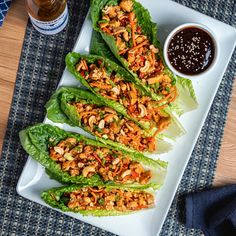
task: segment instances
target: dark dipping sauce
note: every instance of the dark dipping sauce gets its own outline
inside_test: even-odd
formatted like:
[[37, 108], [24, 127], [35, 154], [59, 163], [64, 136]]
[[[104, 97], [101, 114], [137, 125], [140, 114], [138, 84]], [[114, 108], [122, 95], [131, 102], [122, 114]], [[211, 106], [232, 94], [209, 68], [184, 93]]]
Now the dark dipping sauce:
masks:
[[176, 70], [184, 74], [189, 75], [196, 75], [201, 73], [208, 69], [212, 63], [215, 55], [215, 46], [212, 37], [205, 31], [199, 28], [195, 27], [186, 27], [175, 34], [172, 38], [169, 44], [168, 49], [168, 57], [171, 64]]

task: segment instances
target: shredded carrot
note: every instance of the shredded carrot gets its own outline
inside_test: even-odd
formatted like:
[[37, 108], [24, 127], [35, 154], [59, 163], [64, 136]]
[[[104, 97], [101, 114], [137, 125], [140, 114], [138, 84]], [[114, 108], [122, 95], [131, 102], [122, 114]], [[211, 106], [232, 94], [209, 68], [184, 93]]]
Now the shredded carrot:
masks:
[[103, 96], [113, 100], [117, 101], [118, 99], [111, 96], [105, 95], [107, 94], [102, 94]]
[[86, 69], [87, 72], [89, 70], [86, 62], [83, 58], [82, 61], [82, 62]]
[[177, 99], [178, 94], [176, 88], [174, 91], [174, 95], [169, 101], [170, 104], [172, 102], [175, 101], [176, 97]]
[[[166, 101], [166, 103], [156, 108], [157, 109], [159, 110], [164, 108], [165, 107], [170, 103], [174, 101], [176, 99], [177, 95], [176, 87], [174, 87], [174, 90], [169, 94], [167, 96], [160, 100], [155, 102], [155, 103], [157, 102], [158, 104], [162, 103]], [[171, 98], [170, 99], [170, 100], [167, 99]]]
[[167, 104], [169, 103], [166, 103], [163, 105], [156, 108], [159, 110], [164, 108], [169, 105]]
[[103, 189], [99, 189], [97, 190], [90, 187], [88, 187], [91, 192], [99, 193], [100, 192], [105, 191]]
[[161, 131], [165, 129], [169, 124], [169, 120], [165, 120], [167, 121], [162, 122], [160, 126], [160, 129]]
[[153, 137], [155, 137], [163, 130], [158, 129], [154, 134]]
[[122, 54], [124, 54], [128, 51], [132, 51], [138, 49], [148, 43], [148, 40], [146, 40], [141, 43], [131, 48], [127, 49], [125, 49], [119, 52], [120, 56]]
[[154, 112], [153, 117], [156, 123], [158, 123], [160, 119], [159, 115], [158, 117]]
[[101, 29], [106, 33], [111, 35], [112, 34], [110, 30], [111, 29], [105, 28]]
[[97, 197], [95, 193], [91, 191], [91, 193], [94, 198], [94, 202], [92, 203], [96, 204], [97, 202]]
[[105, 166], [103, 165], [101, 160], [95, 152], [94, 155], [94, 156], [97, 161], [105, 168]]
[[135, 18], [134, 12], [130, 12], [129, 15], [129, 19], [131, 27], [132, 32], [132, 36], [133, 46], [135, 47], [136, 46], [135, 37], [135, 29], [134, 16]]
[[104, 119], [105, 123], [106, 122], [110, 120], [117, 115], [111, 114], [108, 115], [106, 115], [106, 117]]
[[145, 205], [141, 205], [137, 207], [136, 207], [135, 211], [137, 209], [138, 210], [146, 208], [147, 208], [149, 207]]
[[102, 136], [102, 134], [97, 131], [96, 130], [95, 135], [96, 135], [101, 138]]
[[119, 193], [121, 197], [123, 194], [123, 192], [122, 191], [118, 189], [114, 189], [114, 191], [118, 193], [118, 195]]
[[[117, 166], [114, 172], [114, 175], [119, 175], [121, 172], [123, 168], [123, 164], [121, 160], [120, 164], [120, 168], [118, 167]], [[119, 172], [118, 170], [119, 168]]]
[[157, 117], [154, 110], [152, 108], [150, 111], [153, 118], [156, 123], [160, 122], [159, 121], [159, 117]]
[[131, 176], [125, 176], [121, 182], [121, 183], [125, 183], [130, 177]]
[[175, 91], [175, 89], [165, 97], [162, 99], [156, 102], [159, 104], [167, 100], [172, 96]]
[[125, 49], [121, 51], [120, 50], [119, 55], [120, 55], [124, 54], [130, 49]]
[[130, 49], [130, 51], [133, 50], [135, 50], [143, 46], [148, 43], [148, 40], [146, 40], [141, 43], [137, 45]]
[[89, 84], [92, 86], [97, 87], [103, 89], [110, 89], [113, 87], [111, 85], [107, 85], [100, 83], [97, 82], [93, 82]]

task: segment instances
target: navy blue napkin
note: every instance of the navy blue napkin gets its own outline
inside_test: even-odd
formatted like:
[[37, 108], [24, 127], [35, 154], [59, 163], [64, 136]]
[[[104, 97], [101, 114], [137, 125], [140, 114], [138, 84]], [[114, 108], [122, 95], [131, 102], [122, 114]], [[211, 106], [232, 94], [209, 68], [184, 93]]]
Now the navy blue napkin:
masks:
[[195, 193], [187, 195], [185, 200], [186, 214], [186, 226], [189, 228], [194, 228], [201, 229], [206, 236], [236, 236], [236, 185], [230, 185], [228, 186]]
[[3, 22], [8, 11], [11, 3], [11, 0], [0, 0], [0, 27], [2, 26]]

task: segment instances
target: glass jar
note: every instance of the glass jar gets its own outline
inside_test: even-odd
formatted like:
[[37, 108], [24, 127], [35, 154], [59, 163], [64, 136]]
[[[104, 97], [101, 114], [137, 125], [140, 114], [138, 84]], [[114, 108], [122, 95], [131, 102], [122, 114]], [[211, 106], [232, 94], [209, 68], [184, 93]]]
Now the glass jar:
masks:
[[45, 34], [50, 35], [58, 33], [63, 30], [66, 25], [67, 25], [68, 19], [68, 10], [66, 0], [26, 0], [26, 5], [29, 16], [33, 26], [37, 30], [41, 33]]

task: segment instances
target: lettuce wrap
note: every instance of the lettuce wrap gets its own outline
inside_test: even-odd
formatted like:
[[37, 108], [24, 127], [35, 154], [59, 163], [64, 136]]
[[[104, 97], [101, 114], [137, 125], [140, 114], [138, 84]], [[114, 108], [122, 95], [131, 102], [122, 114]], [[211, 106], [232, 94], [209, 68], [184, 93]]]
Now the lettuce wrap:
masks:
[[154, 100], [139, 86], [132, 82], [132, 75], [111, 60], [100, 56], [92, 55], [83, 55], [74, 52], [68, 54], [66, 58], [66, 62], [68, 70], [85, 86], [90, 90], [106, 104], [129, 119], [133, 120], [137, 124], [148, 131], [150, 134], [154, 134], [158, 130], [159, 133], [164, 130], [169, 126], [171, 117], [164, 109], [160, 109], [159, 104]]
[[129, 186], [141, 186], [152, 187], [155, 189], [159, 188], [162, 184], [165, 176], [167, 163], [159, 160], [155, 160], [148, 158], [137, 152], [129, 152], [118, 147], [112, 147], [107, 144], [105, 139], [101, 142], [90, 139], [82, 135], [65, 131], [57, 127], [46, 124], [37, 124], [20, 132], [20, 140], [23, 147], [28, 154], [46, 168], [47, 172], [49, 176], [63, 183], [80, 183], [89, 184], [114, 183], [123, 184]]
[[46, 191], [42, 192], [41, 197], [47, 204], [54, 208], [59, 209], [64, 212], [70, 212], [79, 213], [86, 216], [88, 215], [99, 216], [115, 216], [129, 214], [142, 210], [153, 208], [155, 204], [154, 201], [154, 192], [150, 189], [142, 187], [142, 188], [137, 187], [135, 188], [127, 187], [119, 185], [106, 185], [100, 184], [95, 186], [90, 184], [91, 185], [76, 185], [66, 186], [50, 189]]
[[[143, 87], [145, 91], [149, 93], [152, 98], [159, 101], [161, 100], [160, 106], [167, 105], [174, 102], [173, 111], [180, 115], [197, 107], [197, 103], [191, 81], [174, 75], [167, 67], [164, 61], [160, 44], [157, 39], [157, 29], [156, 24], [152, 22], [149, 12], [139, 3], [135, 1], [129, 0], [118, 1], [118, 0], [100, 0], [96, 1], [92, 1], [91, 8], [91, 15], [94, 29], [101, 35], [115, 56], [121, 63], [133, 76], [135, 83]], [[106, 56], [112, 59], [110, 52], [104, 52], [107, 51], [98, 34], [94, 34], [92, 39], [91, 48], [91, 53]], [[133, 45], [134, 43], [138, 45]]]
[[159, 150], [166, 153], [172, 147], [169, 143], [163, 140], [162, 136], [158, 134], [154, 137], [141, 128], [131, 120], [129, 120], [120, 113], [109, 107], [104, 104], [104, 101], [100, 99], [90, 92], [78, 88], [66, 87], [62, 87], [53, 95], [46, 105], [47, 113], [47, 117], [54, 122], [59, 123], [66, 123], [70, 125], [79, 127], [101, 139], [105, 139], [108, 144], [117, 147], [121, 146], [125, 149], [131, 149], [143, 152], [155, 152], [159, 153]]

